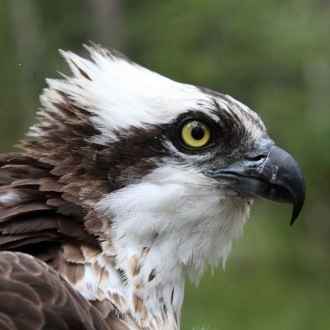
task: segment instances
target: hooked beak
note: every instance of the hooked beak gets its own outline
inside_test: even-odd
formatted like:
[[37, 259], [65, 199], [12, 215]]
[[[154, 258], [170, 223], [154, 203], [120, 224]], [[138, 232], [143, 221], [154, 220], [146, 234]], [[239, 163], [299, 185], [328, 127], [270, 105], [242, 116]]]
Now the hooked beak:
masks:
[[305, 198], [305, 187], [304, 178], [299, 166], [293, 157], [286, 151], [274, 145], [272, 145], [268, 151], [257, 154], [249, 155], [244, 159], [234, 163], [224, 169], [218, 169], [209, 171], [207, 175], [216, 179], [226, 179], [232, 182], [231, 188], [240, 193], [250, 196], [261, 197], [275, 201], [289, 203], [293, 204], [293, 210], [290, 224], [292, 225], [297, 218], [303, 206]]

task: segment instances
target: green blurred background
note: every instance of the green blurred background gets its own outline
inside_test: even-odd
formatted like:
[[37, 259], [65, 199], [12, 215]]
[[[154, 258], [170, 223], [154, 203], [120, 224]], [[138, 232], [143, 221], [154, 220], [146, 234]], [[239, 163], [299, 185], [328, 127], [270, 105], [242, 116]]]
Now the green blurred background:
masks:
[[221, 269], [205, 276], [198, 289], [188, 285], [183, 317], [184, 329], [269, 330], [330, 329], [330, 323], [330, 80], [330, 0], [169, 0], [163, 1], [137, 0], [0, 0], [0, 151], [9, 151], [33, 120], [33, 115], [38, 106], [38, 95], [45, 84], [44, 79], [66, 69], [58, 53], [58, 48], [82, 52], [81, 44], [91, 40], [109, 47], [117, 48], [139, 63], [177, 80], [205, 86], [231, 94], [255, 109], [265, 121], [273, 138], [294, 154], [306, 174], [307, 186], [307, 201], [300, 220], [294, 227], [288, 227], [290, 208], [263, 202], [257, 203], [243, 238], [235, 244], [224, 273]]

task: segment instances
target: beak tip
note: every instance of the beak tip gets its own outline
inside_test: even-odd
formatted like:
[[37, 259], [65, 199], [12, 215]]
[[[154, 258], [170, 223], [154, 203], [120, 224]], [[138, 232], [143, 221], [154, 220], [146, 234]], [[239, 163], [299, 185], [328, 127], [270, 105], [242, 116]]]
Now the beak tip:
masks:
[[291, 218], [290, 225], [291, 226], [293, 226], [297, 218], [297, 215], [293, 213]]
[[275, 155], [275, 161], [281, 160], [277, 165], [282, 169], [281, 176], [280, 181], [279, 179], [280, 184], [288, 193], [286, 202], [293, 204], [292, 217], [291, 215], [290, 227], [294, 224], [298, 218], [304, 205], [306, 189], [304, 176], [302, 171], [299, 165], [293, 157], [286, 151], [275, 146], [273, 149], [273, 158]]
[[294, 203], [290, 225], [291, 227], [294, 224], [298, 217], [301, 211], [304, 204], [304, 197], [301, 201]]

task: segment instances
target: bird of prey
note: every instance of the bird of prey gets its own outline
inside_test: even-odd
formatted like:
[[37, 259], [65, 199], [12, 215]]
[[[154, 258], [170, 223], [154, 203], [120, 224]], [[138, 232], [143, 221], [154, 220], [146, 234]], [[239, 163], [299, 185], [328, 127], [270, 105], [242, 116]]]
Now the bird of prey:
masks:
[[61, 52], [72, 71], [70, 76], [47, 80], [48, 85], [41, 97], [41, 107], [36, 121], [20, 144], [18, 152], [0, 155], [0, 276], [0, 328], [9, 330], [118, 329], [172, 330], [180, 328], [180, 317], [184, 294], [185, 279], [198, 280], [207, 266], [224, 262], [230, 252], [232, 241], [239, 237], [254, 199], [259, 197], [293, 204], [292, 222], [296, 219], [304, 203], [305, 192], [303, 175], [293, 157], [274, 143], [258, 115], [233, 97], [204, 88], [177, 82], [135, 64], [119, 53], [88, 45], [89, 56], [85, 58], [70, 52]]

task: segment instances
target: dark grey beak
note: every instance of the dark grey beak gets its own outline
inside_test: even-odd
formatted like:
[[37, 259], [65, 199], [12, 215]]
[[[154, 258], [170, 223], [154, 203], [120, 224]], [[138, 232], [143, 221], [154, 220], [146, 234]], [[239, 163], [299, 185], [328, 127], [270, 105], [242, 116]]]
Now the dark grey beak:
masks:
[[305, 187], [304, 178], [298, 164], [290, 154], [277, 146], [273, 145], [268, 151], [258, 154], [248, 155], [244, 160], [234, 163], [225, 169], [213, 170], [206, 174], [216, 179], [225, 178], [230, 180], [232, 184], [231, 188], [240, 193], [249, 196], [258, 196], [275, 201], [289, 203], [293, 204], [293, 210], [290, 224], [292, 225], [297, 218], [303, 206], [305, 198]]

